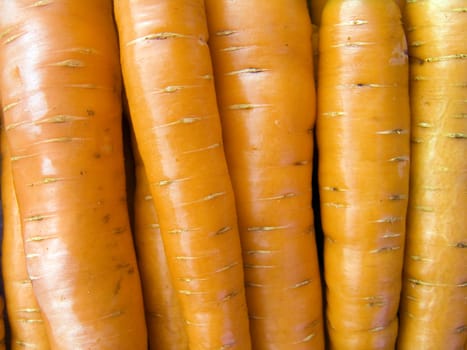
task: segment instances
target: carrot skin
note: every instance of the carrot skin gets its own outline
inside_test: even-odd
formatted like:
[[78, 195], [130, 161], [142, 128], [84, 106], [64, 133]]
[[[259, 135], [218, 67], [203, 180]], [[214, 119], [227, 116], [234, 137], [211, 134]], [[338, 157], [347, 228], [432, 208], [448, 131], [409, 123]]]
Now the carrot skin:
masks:
[[[321, 17], [324, 7], [328, 1], [329, 0], [308, 0], [311, 14], [312, 22], [320, 27], [321, 23]], [[398, 5], [401, 10], [404, 8], [406, 0], [394, 0], [394, 2]]]
[[317, 84], [318, 77], [319, 61], [319, 26], [313, 23], [312, 26], [312, 46], [313, 56], [314, 74], [315, 84]]
[[43, 313], [51, 348], [61, 350], [83, 348], [116, 349], [146, 349], [146, 331], [141, 289], [129, 223], [126, 201], [121, 128], [121, 83], [116, 35], [112, 19], [112, 2], [107, 0], [71, 1], [58, 2], [42, 1], [14, 1], [2, 2], [0, 54], [2, 102], [7, 139], [11, 155], [13, 177], [19, 206], [28, 271], [38, 303]]
[[2, 260], [2, 271], [4, 283], [8, 319], [10, 331], [10, 342], [12, 350], [22, 349], [26, 346], [34, 347], [35, 349], [46, 350], [50, 348], [43, 318], [32, 287], [32, 283], [27, 272], [26, 260], [21, 225], [21, 220], [12, 177], [10, 157], [4, 131], [2, 129], [2, 177], [1, 181], [2, 195], [3, 223]]
[[135, 143], [133, 149], [135, 164], [135, 174], [136, 180], [134, 198], [134, 231], [138, 260], [138, 264], [140, 269], [148, 328], [149, 348], [155, 350], [159, 349], [170, 350], [188, 350], [188, 342], [180, 302], [176, 291], [172, 283], [161, 235], [159, 221], [154, 205], [146, 172]]
[[408, 92], [408, 66], [405, 37], [400, 20], [400, 11], [393, 1], [329, 0], [323, 10], [319, 44], [320, 48], [317, 133], [319, 157], [319, 184], [322, 222], [325, 235], [324, 262], [327, 303], [326, 311], [330, 349], [394, 349], [398, 326], [397, 313], [399, 302], [405, 233], [405, 220], [408, 196], [410, 147], [409, 142], [410, 126]]
[[[3, 267], [2, 262], [3, 264], [3, 246], [0, 248], [0, 270], [2, 275], [0, 278], [1, 293], [0, 294], [0, 349], [5, 350], [7, 341], [6, 337], [5, 320], [6, 319], [5, 312], [5, 301], [2, 293], [4, 293], [4, 284]], [[3, 245], [4, 229], [3, 230], [4, 224], [4, 219], [3, 207], [2, 209], [0, 217], [2, 221], [1, 226], [0, 239]], [[3, 120], [3, 114], [0, 108], [0, 121]], [[4, 142], [4, 136], [0, 135], [1, 142]], [[0, 151], [3, 152], [3, 143], [0, 147]], [[0, 101], [1, 99], [1, 89], [0, 91]], [[1, 157], [4, 157], [3, 153]], [[3, 200], [2, 203], [3, 206]]]
[[309, 0], [310, 6], [311, 18], [314, 25], [320, 26], [321, 24], [321, 16], [323, 9], [325, 5], [328, 0]]
[[[314, 58], [315, 70], [318, 71], [319, 53], [319, 49], [317, 48], [319, 39], [319, 27], [321, 24], [321, 16], [325, 5], [328, 0], [308, 0], [309, 9], [313, 25], [316, 26], [316, 31], [314, 28], [313, 38]], [[394, 0], [403, 12], [406, 0]], [[316, 52], [315, 49], [315, 44], [316, 46]]]
[[246, 289], [253, 349], [324, 349], [321, 287], [311, 205], [311, 184], [313, 140], [311, 133], [315, 115], [315, 97], [311, 40], [312, 31], [305, 0], [286, 4], [282, 1], [225, 1], [207, 0], [206, 4], [210, 37], [209, 43], [212, 57], [227, 159], [235, 192], [245, 267]]
[[159, 216], [161, 231], [173, 284], [180, 298], [190, 349], [249, 349], [250, 345], [241, 252], [233, 192], [223, 149], [220, 122], [216, 102], [211, 63], [208, 46], [204, 1], [161, 1], [157, 2], [117, 0], [115, 4], [115, 15], [119, 32], [123, 74], [136, 141], [146, 170], [156, 210]]
[[467, 310], [466, 306], [467, 256], [464, 252], [467, 240], [467, 228], [464, 214], [466, 210], [465, 194], [467, 190], [466, 153], [467, 124], [465, 119], [467, 108], [466, 80], [467, 76], [467, 46], [463, 34], [466, 23], [466, 1], [437, 1], [431, 0], [422, 2], [407, 2], [404, 14], [404, 22], [407, 30], [411, 73], [412, 150], [411, 187], [408, 216], [407, 246], [400, 309], [401, 321], [398, 348], [402, 350], [415, 348], [432, 349], [465, 349], [467, 345]]
[[[6, 336], [5, 319], [6, 321], [5, 304], [5, 300], [3, 295], [5, 287], [5, 279], [3, 267], [4, 260], [3, 256], [4, 252], [3, 241], [4, 243], [4, 238], [5, 216], [3, 206], [4, 201], [2, 199], [2, 211], [0, 217], [2, 221], [0, 226], [1, 230], [0, 235], [1, 246], [0, 251], [0, 287], [1, 285], [0, 294], [0, 350], [5, 350], [7, 341]], [[0, 147], [2, 154], [2, 161], [4, 156], [4, 135], [0, 135], [1, 141], [2, 143]], [[0, 109], [0, 120], [3, 120], [3, 115]], [[1, 170], [3, 174], [4, 169], [2, 165]], [[1, 192], [3, 196], [3, 184]]]
[[402, 13], [402, 11], [403, 11], [406, 4], [406, 0], [394, 0], [399, 7]]
[[[5, 350], [6, 348], [6, 339], [5, 324], [3, 315], [0, 319], [0, 350]], [[2, 316], [4, 313], [4, 307], [5, 303], [2, 295], [0, 295], [0, 312]]]

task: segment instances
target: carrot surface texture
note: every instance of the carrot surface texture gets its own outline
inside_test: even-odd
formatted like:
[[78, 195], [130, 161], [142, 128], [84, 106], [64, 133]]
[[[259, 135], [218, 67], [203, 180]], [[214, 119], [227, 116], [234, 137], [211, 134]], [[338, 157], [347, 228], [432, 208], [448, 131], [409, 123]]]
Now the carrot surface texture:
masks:
[[355, 0], [330, 0], [324, 8], [320, 33], [320, 50], [317, 133], [319, 157], [318, 173], [322, 221], [325, 238], [324, 261], [327, 303], [326, 310], [330, 349], [394, 349], [398, 325], [397, 314], [400, 293], [409, 179], [410, 128], [408, 90], [408, 62], [405, 37], [401, 23], [400, 10], [393, 1]]
[[1, 180], [1, 196], [3, 215], [2, 267], [4, 285], [7, 310], [7, 316], [10, 332], [9, 342], [11, 350], [15, 350], [27, 348], [33, 348], [39, 350], [46, 350], [50, 348], [46, 333], [44, 321], [32, 287], [32, 283], [27, 272], [26, 259], [22, 234], [20, 215], [13, 182], [10, 157], [3, 128], [1, 140], [2, 161]]
[[209, 43], [212, 57], [227, 160], [235, 192], [243, 252], [247, 298], [253, 349], [324, 349], [321, 287], [311, 204], [311, 184], [313, 141], [312, 133], [315, 116], [315, 97], [311, 40], [312, 31], [305, 1], [232, 1], [207, 0], [206, 4], [210, 37]]
[[136, 142], [145, 167], [160, 226], [172, 281], [181, 303], [190, 349], [250, 349], [250, 343], [241, 251], [233, 191], [223, 149], [220, 120], [217, 108], [210, 54], [206, 41], [208, 36], [204, 0], [133, 1], [115, 0], [115, 15], [119, 32], [123, 75]]
[[112, 18], [112, 2], [107, 0], [29, 1], [1, 1], [0, 53], [2, 104], [6, 133], [23, 234], [28, 273], [45, 322], [51, 349], [146, 349], [147, 345], [142, 294], [130, 230], [126, 200], [122, 145], [121, 116], [121, 83], [116, 35]]
[[404, 18], [408, 39], [411, 74], [412, 149], [411, 188], [408, 215], [407, 248], [406, 253], [400, 315], [401, 321], [398, 343], [400, 349], [452, 349], [459, 350], [467, 348], [467, 256], [465, 250], [467, 240], [466, 211], [467, 176], [466, 145], [467, 125], [466, 121], [467, 109], [467, 43], [463, 34], [467, 25], [467, 4], [466, 0], [444, 1], [407, 1]]
[[[308, 0], [309, 5], [309, 9], [310, 11], [313, 24], [320, 26], [321, 24], [321, 17], [325, 4], [330, 0]], [[406, 0], [394, 0], [395, 3], [399, 6], [401, 10], [404, 8]]]
[[154, 205], [145, 169], [138, 151], [135, 145], [134, 150], [136, 184], [134, 196], [134, 229], [135, 241], [142, 282], [148, 328], [149, 349], [159, 350], [188, 350], [188, 343], [184, 321], [178, 296], [171, 280], [169, 269], [160, 231], [159, 221]]

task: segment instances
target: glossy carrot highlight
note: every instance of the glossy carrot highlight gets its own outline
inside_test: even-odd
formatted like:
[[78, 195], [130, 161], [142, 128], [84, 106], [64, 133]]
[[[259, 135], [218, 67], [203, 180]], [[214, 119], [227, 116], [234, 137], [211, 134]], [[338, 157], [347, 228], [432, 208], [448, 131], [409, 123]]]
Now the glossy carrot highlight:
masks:
[[[321, 17], [324, 7], [329, 0], [308, 0], [309, 6], [310, 11], [313, 24], [315, 24], [319, 26], [321, 25]], [[401, 10], [404, 8], [406, 0], [394, 0], [394, 2], [398, 5]]]
[[324, 349], [321, 287], [311, 205], [311, 182], [313, 141], [312, 132], [315, 116], [315, 97], [311, 40], [312, 30], [305, 1], [286, 2], [282, 1], [228, 1], [206, 0], [210, 37], [209, 43], [212, 57], [227, 160], [235, 192], [243, 252], [247, 298], [253, 349]]
[[188, 350], [188, 342], [179, 297], [172, 283], [160, 229], [159, 220], [154, 205], [145, 169], [138, 151], [136, 145], [133, 147], [136, 182], [134, 197], [134, 231], [138, 260], [138, 264], [140, 269], [148, 328], [149, 348], [155, 350], [159, 349], [170, 350]]
[[467, 2], [459, 0], [451, 1], [407, 1], [404, 20], [408, 37], [411, 74], [412, 148], [411, 187], [408, 215], [407, 245], [400, 313], [401, 322], [398, 343], [399, 349], [465, 349], [467, 345], [467, 256], [465, 250], [467, 239], [467, 226], [465, 216], [467, 209], [465, 197], [467, 190], [466, 134], [467, 94], [466, 90], [467, 68], [467, 46], [465, 35]]
[[140, 282], [130, 229], [126, 200], [122, 145], [121, 116], [121, 83], [117, 40], [112, 17], [112, 2], [107, 0], [70, 1], [1, 1], [0, 52], [2, 105], [13, 176], [20, 214], [29, 277], [46, 325], [51, 349], [147, 349], [146, 330]]
[[220, 121], [217, 107], [209, 49], [206, 42], [208, 37], [204, 4], [202, 0], [139, 1], [117, 0], [115, 4], [115, 15], [119, 32], [123, 75], [136, 142], [145, 167], [159, 221], [172, 280], [181, 302], [190, 349], [250, 349], [250, 344], [241, 253], [233, 191], [223, 149]]
[[322, 222], [325, 235], [325, 274], [327, 305], [326, 311], [330, 349], [394, 349], [398, 326], [397, 312], [399, 304], [409, 183], [410, 133], [407, 48], [399, 9], [393, 1], [355, 0], [329, 0], [323, 11], [320, 32], [320, 50], [317, 133], [319, 156], [319, 184]]

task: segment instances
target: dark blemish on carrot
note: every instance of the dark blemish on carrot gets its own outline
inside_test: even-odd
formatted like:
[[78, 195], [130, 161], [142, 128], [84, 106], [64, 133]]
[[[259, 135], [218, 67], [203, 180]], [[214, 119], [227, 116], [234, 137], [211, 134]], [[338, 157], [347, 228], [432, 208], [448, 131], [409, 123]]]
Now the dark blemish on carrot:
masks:
[[114, 289], [114, 293], [112, 294], [116, 295], [118, 294], [121, 288], [121, 280], [120, 278], [117, 282], [117, 283]]

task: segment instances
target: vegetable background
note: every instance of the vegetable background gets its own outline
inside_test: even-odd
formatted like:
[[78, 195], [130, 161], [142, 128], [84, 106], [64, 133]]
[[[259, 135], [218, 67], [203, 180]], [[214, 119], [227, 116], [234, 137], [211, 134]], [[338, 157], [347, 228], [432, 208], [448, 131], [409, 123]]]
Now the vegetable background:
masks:
[[[72, 249], [80, 261], [77, 267], [57, 258], [50, 286], [33, 281], [45, 321], [14, 317], [0, 277], [0, 297], [7, 301], [0, 318], [0, 350], [21, 350], [28, 340], [13, 332], [10, 322], [21, 322], [34, 333], [34, 322], [43, 322], [48, 331], [42, 349], [217, 350], [377, 350], [467, 350], [467, 298], [466, 151], [467, 8], [467, 0], [50, 0], [0, 0], [0, 83], [1, 127], [14, 120], [8, 135], [16, 155], [38, 144], [60, 144], [62, 135], [43, 141], [44, 134], [15, 132], [23, 117], [35, 117], [27, 108], [10, 120], [15, 104], [10, 98], [28, 93], [15, 77], [23, 65], [29, 67], [40, 92], [56, 91], [55, 100], [61, 106], [110, 105], [98, 118], [114, 117], [108, 126], [114, 129], [117, 163], [101, 166], [101, 153], [87, 164], [101, 186], [106, 186], [110, 198], [117, 192], [121, 200], [115, 216], [129, 225], [122, 238], [96, 248], [95, 240], [106, 226], [80, 224], [88, 218], [86, 211], [75, 204], [90, 194], [93, 181], [59, 197], [60, 187], [39, 193], [34, 202], [28, 184], [41, 166], [39, 161], [26, 172], [16, 162], [15, 185], [20, 194], [25, 248], [30, 271], [47, 271], [46, 265], [32, 263], [34, 234], [50, 229], [42, 218], [23, 211], [50, 207], [59, 202], [81, 214], [63, 213], [71, 218], [66, 228], [70, 242], [87, 241], [82, 247]], [[291, 258], [273, 264], [264, 258], [272, 249], [276, 226], [262, 223], [282, 221], [284, 202], [296, 193], [273, 191], [296, 180], [282, 177], [268, 187], [261, 182], [273, 173], [265, 168], [255, 174], [259, 157], [247, 143], [269, 146], [270, 159], [290, 153], [299, 136], [280, 145], [283, 134], [273, 132], [269, 120], [288, 124], [290, 134], [299, 117], [311, 121], [305, 145], [312, 156], [306, 182], [311, 180], [309, 204], [314, 236], [302, 244], [314, 243], [307, 251], [286, 241]], [[281, 282], [301, 271], [299, 255], [316, 274], [298, 287], [315, 283], [316, 289], [300, 296]], [[114, 84], [110, 100], [102, 88], [79, 83], [84, 94], [68, 94], [65, 86], [86, 76]], [[73, 278], [80, 295], [70, 296], [77, 313], [57, 311], [59, 286], [73, 286]], [[10, 50], [35, 21], [45, 21], [34, 28], [42, 62], [30, 61], [36, 40]], [[66, 141], [50, 152], [64, 158], [64, 174], [80, 167]], [[261, 190], [277, 201], [276, 212], [259, 211], [252, 205]], [[97, 268], [105, 278], [75, 278], [81, 266], [87, 271]], [[358, 163], [360, 154], [390, 161], [383, 166]], [[380, 58], [388, 53], [401, 62], [397, 70]], [[367, 116], [367, 124], [355, 119], [336, 119], [347, 113]], [[120, 277], [109, 265], [130, 270], [129, 280]], [[0, 243], [4, 239], [3, 210], [9, 203], [0, 206]], [[257, 292], [262, 283], [276, 286], [276, 292]], [[92, 143], [103, 145], [105, 133], [96, 132]], [[345, 249], [338, 250], [332, 239], [345, 240]], [[98, 46], [104, 50], [82, 49], [83, 42]], [[317, 103], [300, 103], [311, 92]], [[50, 254], [54, 246], [41, 245], [41, 253]], [[293, 49], [300, 37], [306, 50]], [[110, 307], [118, 302], [118, 312], [102, 312]], [[298, 299], [309, 306], [308, 314], [298, 305]], [[278, 74], [288, 61], [303, 56]], [[78, 127], [75, 120], [69, 130], [92, 130]], [[86, 64], [95, 68], [91, 74], [83, 69]], [[295, 82], [309, 90], [297, 92]], [[287, 49], [275, 51], [283, 40]], [[382, 230], [369, 228], [376, 221]], [[68, 49], [74, 57], [62, 56]], [[279, 234], [281, 240], [293, 234]], [[6, 341], [1, 341], [4, 326]], [[239, 116], [243, 122], [231, 122]]]

